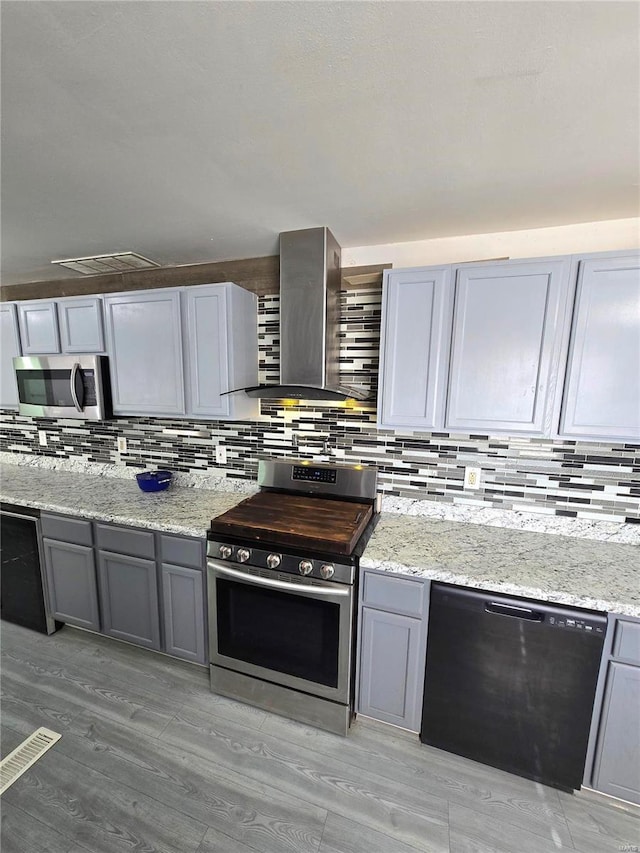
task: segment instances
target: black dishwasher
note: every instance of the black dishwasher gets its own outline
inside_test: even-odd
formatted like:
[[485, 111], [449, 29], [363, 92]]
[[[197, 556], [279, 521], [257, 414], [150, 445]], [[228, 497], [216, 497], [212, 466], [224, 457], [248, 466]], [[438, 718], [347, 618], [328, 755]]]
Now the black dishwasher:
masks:
[[434, 582], [431, 587], [423, 713], [420, 737], [422, 742], [563, 790], [578, 789], [582, 782], [595, 691], [607, 620], [603, 613], [554, 605], [544, 602], [514, 598]]
[[39, 544], [39, 510], [2, 503], [0, 507], [0, 618], [43, 633], [51, 634], [64, 624], [54, 620], [48, 612]]

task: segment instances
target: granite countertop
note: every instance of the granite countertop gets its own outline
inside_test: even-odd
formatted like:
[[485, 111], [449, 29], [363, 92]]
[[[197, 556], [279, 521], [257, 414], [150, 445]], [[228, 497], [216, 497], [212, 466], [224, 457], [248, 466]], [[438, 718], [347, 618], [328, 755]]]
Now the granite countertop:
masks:
[[436, 520], [424, 517], [383, 513], [361, 560], [361, 567], [411, 575], [498, 592], [640, 617], [640, 550], [637, 546], [451, 521]]
[[5, 502], [55, 512], [184, 535], [204, 538], [212, 518], [231, 508], [247, 496], [247, 491], [218, 491], [209, 489], [181, 487], [173, 484], [165, 492], [143, 493], [138, 486], [132, 470], [130, 478], [98, 476], [94, 474], [68, 472], [36, 467], [3, 464], [0, 468], [0, 499]]
[[[629, 544], [443, 519], [415, 513], [428, 511], [430, 507], [409, 507], [414, 514], [400, 514], [394, 503], [395, 512], [383, 512], [361, 560], [361, 567], [411, 575], [503, 593], [640, 617], [640, 546]], [[216, 480], [207, 487], [182, 486], [179, 479], [164, 493], [143, 493], [136, 484], [133, 470], [124, 468], [114, 472], [108, 465], [102, 474], [44, 468], [36, 456], [29, 464], [0, 464], [0, 499], [5, 502], [115, 523], [204, 538], [212, 518], [228, 510], [258, 489], [252, 482]]]

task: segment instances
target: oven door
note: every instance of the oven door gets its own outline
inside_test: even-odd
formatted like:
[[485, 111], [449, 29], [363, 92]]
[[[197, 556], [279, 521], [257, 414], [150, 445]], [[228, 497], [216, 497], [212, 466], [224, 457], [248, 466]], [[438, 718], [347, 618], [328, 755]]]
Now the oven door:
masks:
[[311, 583], [306, 579], [284, 576], [275, 571], [261, 571], [260, 575], [248, 573], [238, 564], [208, 559], [208, 584], [210, 663], [273, 683], [345, 704], [350, 702], [351, 649], [353, 640], [353, 586], [327, 582]]

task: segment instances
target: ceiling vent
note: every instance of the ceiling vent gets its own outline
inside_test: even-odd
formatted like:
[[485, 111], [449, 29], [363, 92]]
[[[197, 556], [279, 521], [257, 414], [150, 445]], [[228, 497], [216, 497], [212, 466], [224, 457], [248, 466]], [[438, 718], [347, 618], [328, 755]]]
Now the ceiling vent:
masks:
[[86, 275], [90, 275], [119, 272], [125, 272], [149, 268], [155, 268], [161, 265], [134, 252], [123, 252], [118, 253], [68, 259], [53, 260], [52, 263]]

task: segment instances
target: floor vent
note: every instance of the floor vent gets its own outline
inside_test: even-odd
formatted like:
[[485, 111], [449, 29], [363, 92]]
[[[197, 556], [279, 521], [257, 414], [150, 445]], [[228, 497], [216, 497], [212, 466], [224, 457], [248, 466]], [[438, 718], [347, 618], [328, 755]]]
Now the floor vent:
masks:
[[6, 791], [10, 786], [50, 748], [61, 738], [61, 734], [45, 728], [39, 728], [0, 762], [0, 795]]

